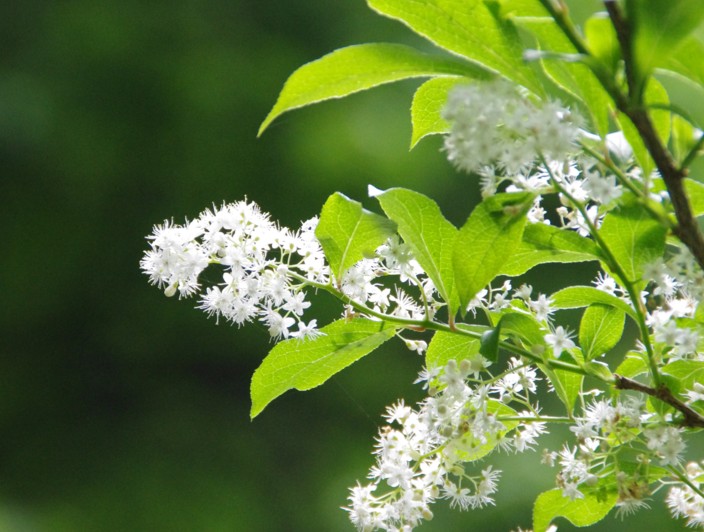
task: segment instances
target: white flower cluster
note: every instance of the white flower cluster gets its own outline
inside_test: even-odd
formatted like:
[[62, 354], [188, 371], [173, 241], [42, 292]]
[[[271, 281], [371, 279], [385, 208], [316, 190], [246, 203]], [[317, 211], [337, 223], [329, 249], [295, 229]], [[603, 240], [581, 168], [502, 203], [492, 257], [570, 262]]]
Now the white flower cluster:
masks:
[[[470, 374], [477, 375], [489, 364], [485, 361], [465, 360], [458, 364], [453, 359], [441, 370], [425, 370], [418, 379], [430, 387], [430, 395], [413, 410], [401, 401], [387, 409], [386, 421], [400, 425], [399, 429], [388, 426], [381, 430], [375, 448], [376, 464], [370, 471], [371, 484], [353, 487], [349, 498], [350, 506], [346, 509], [353, 524], [360, 530], [411, 530], [423, 520], [432, 518], [431, 504], [438, 499], [448, 499], [451, 506], [464, 510], [478, 508], [492, 504], [500, 472], [488, 466], [476, 474], [468, 474], [465, 463], [479, 460], [496, 447], [517, 452], [533, 449], [537, 439], [545, 430], [545, 424], [532, 418], [538, 413], [529, 403], [529, 394], [536, 392], [537, 372], [517, 359], [512, 359], [508, 370], [491, 385], [471, 386], [468, 382]], [[518, 412], [507, 405], [514, 401], [529, 407], [530, 411]], [[390, 489], [384, 493], [376, 494], [382, 481]]]
[[700, 302], [704, 296], [704, 272], [700, 269], [689, 251], [684, 248], [677, 248], [676, 252], [667, 260], [659, 259], [647, 266], [644, 273], [644, 278], [650, 281], [650, 291], [645, 294], [650, 310], [647, 321], [653, 332], [653, 336], [656, 344], [670, 361], [679, 360], [693, 360], [704, 361], [704, 354], [700, 350], [700, 336], [691, 321]]
[[[322, 250], [314, 234], [317, 219], [307, 220], [297, 232], [277, 226], [255, 203], [241, 201], [205, 211], [196, 219], [183, 225], [176, 225], [167, 221], [155, 227], [152, 235], [148, 237], [151, 246], [140, 262], [141, 269], [149, 276], [151, 283], [165, 289], [166, 295], [188, 296], [201, 292], [200, 308], [217, 318], [221, 317], [238, 325], [258, 319], [265, 324], [273, 338], [308, 337], [318, 334], [315, 319], [306, 324], [301, 317], [309, 306], [302, 289], [305, 279], [325, 283], [330, 275]], [[221, 265], [221, 282], [207, 287], [202, 294], [199, 276], [211, 264]], [[294, 325], [298, 325], [298, 330], [291, 330]]]
[[[685, 472], [687, 479], [691, 484], [691, 486], [684, 483], [679, 483], [671, 488], [668, 494], [666, 501], [674, 517], [683, 517], [687, 519], [688, 526], [693, 527], [704, 527], [704, 499], [701, 495], [704, 485], [704, 470], [697, 462], [693, 462], [686, 465]], [[700, 491], [698, 494], [693, 487]]]
[[476, 172], [488, 165], [495, 165], [508, 175], [523, 174], [533, 167], [539, 153], [548, 159], [562, 160], [575, 151], [575, 141], [579, 133], [576, 116], [557, 102], [534, 102], [506, 81], [497, 80], [489, 82], [458, 86], [451, 91], [441, 116], [451, 124], [451, 131], [444, 141], [448, 159], [461, 169], [468, 172]]
[[685, 447], [681, 429], [670, 426], [645, 409], [645, 404], [632, 400], [627, 402], [600, 400], [591, 402], [584, 410], [583, 416], [575, 418], [575, 422], [570, 428], [577, 440], [575, 448], [565, 445], [559, 453], [544, 451], [543, 462], [552, 466], [557, 462], [561, 468], [556, 481], [564, 496], [573, 499], [584, 498], [584, 491], [598, 492], [600, 482], [614, 472], [618, 491], [617, 514], [626, 515], [648, 506], [644, 499], [651, 494], [649, 472], [650, 456], [657, 457], [661, 466], [679, 466]]

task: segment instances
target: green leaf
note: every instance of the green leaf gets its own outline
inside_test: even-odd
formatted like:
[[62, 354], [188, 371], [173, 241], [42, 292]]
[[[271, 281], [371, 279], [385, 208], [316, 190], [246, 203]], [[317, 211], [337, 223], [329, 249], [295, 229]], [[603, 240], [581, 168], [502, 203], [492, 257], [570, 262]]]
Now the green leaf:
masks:
[[423, 138], [428, 135], [445, 133], [449, 131], [449, 124], [440, 116], [447, 101], [449, 91], [459, 83], [467, 82], [468, 78], [456, 77], [437, 77], [424, 82], [417, 90], [414, 95], [411, 107], [412, 132], [411, 149]]
[[540, 223], [526, 225], [521, 241], [501, 267], [500, 274], [511, 276], [521, 275], [537, 265], [547, 263], [568, 263], [594, 261], [599, 258], [596, 246], [592, 240], [581, 236], [575, 232]]
[[376, 248], [385, 242], [388, 238], [396, 233], [396, 224], [387, 218], [363, 209], [361, 203], [352, 200], [340, 193], [336, 193], [330, 196], [323, 207], [315, 233], [324, 251], [336, 280], [340, 283], [343, 275], [347, 269], [363, 258], [373, 256]]
[[398, 232], [411, 249], [416, 260], [433, 282], [440, 295], [449, 306], [450, 315], [454, 315], [458, 307], [458, 301], [455, 284], [452, 260], [452, 255], [458, 231], [442, 214], [438, 206], [434, 201], [420, 193], [401, 188], [394, 188], [375, 194], [382, 208], [388, 217], [398, 224]]
[[592, 55], [600, 60], [602, 64], [606, 66], [609, 72], [613, 73], [617, 72], [618, 64], [621, 59], [621, 51], [617, 36], [611, 20], [606, 12], [598, 12], [588, 19], [585, 24], [585, 35], [588, 47]]
[[485, 73], [475, 66], [447, 58], [432, 56], [403, 45], [384, 43], [369, 43], [339, 49], [319, 59], [303, 65], [288, 78], [274, 106], [261, 125], [257, 135], [261, 135], [274, 119], [287, 111], [330, 99], [339, 98], [380, 85], [409, 78], [429, 77], [446, 75], [476, 77], [487, 77]]
[[694, 216], [700, 216], [704, 215], [704, 184], [689, 178], [685, 178], [683, 181], [684, 188], [689, 200]]
[[628, 378], [632, 378], [649, 371], [649, 367], [645, 358], [642, 354], [634, 352], [629, 352], [621, 363], [616, 369], [614, 373]]
[[691, 390], [695, 383], [704, 384], [704, 362], [695, 360], [678, 360], [665, 365], [662, 370], [662, 373], [673, 377], [678, 381], [680, 390]]
[[[667, 145], [670, 133], [671, 113], [666, 109], [670, 104], [669, 96], [661, 83], [654, 78], [650, 78], [647, 83], [644, 99], [646, 106], [651, 108], [648, 113], [657, 133], [664, 145]], [[640, 135], [630, 119], [621, 113], [617, 113], [617, 121], [633, 151], [636, 160], [641, 167], [645, 176], [649, 176], [655, 167], [654, 163]]]
[[252, 405], [250, 414], [253, 419], [272, 401], [290, 389], [308, 390], [322, 384], [332, 376], [374, 350], [394, 335], [396, 326], [386, 323], [358, 318], [351, 320], [339, 320], [321, 328], [323, 335], [313, 339], [291, 339], [279, 343], [273, 348], [253, 375], [251, 385], [251, 393]]
[[509, 312], [501, 316], [499, 323], [503, 333], [510, 332], [527, 342], [531, 346], [544, 345], [544, 332], [538, 322], [532, 315], [515, 312]]
[[661, 0], [628, 0], [626, 4], [627, 16], [632, 29], [632, 51], [635, 59], [636, 75], [639, 81], [645, 80], [656, 67], [665, 64], [670, 56], [676, 51], [678, 47], [688, 36], [704, 19], [704, 3], [697, 0], [669, 0], [665, 2]]
[[498, 359], [499, 344], [501, 329], [500, 322], [497, 326], [484, 332], [481, 338], [481, 340], [479, 352], [491, 362], [496, 362]]
[[630, 316], [637, 322], [637, 314], [629, 304], [613, 295], [593, 287], [587, 286], [573, 286], [561, 290], [553, 294], [550, 298], [552, 302], [552, 306], [557, 309], [567, 309], [587, 307], [593, 304], [599, 304], [608, 305], [621, 310]]
[[644, 282], [642, 279], [644, 266], [663, 255], [667, 230], [657, 221], [650, 217], [649, 213], [641, 206], [637, 204], [619, 206], [605, 216], [599, 233], [620, 266], [628, 280], [638, 286], [643, 286]]
[[[562, 370], [554, 369], [550, 369], [546, 364], [538, 364], [539, 367], [546, 376], [552, 385], [558, 397], [565, 406], [569, 415], [571, 415], [574, 407], [575, 402], [581, 391], [584, 376], [580, 374]], [[573, 362], [562, 355], [559, 359]]]
[[694, 36], [690, 36], [681, 43], [675, 52], [671, 54], [667, 57], [663, 67], [668, 70], [675, 72], [694, 82], [700, 86], [704, 85], [704, 63], [701, 59], [704, 55], [704, 44]]
[[426, 38], [438, 46], [493, 70], [539, 94], [545, 92], [533, 71], [522, 60], [523, 47], [519, 36], [512, 22], [501, 16], [499, 5], [481, 0], [367, 0], [369, 6], [381, 14], [402, 22], [418, 34]]
[[[503, 438], [506, 433], [518, 426], [519, 422], [514, 420], [504, 420], [500, 422], [504, 425], [505, 430], [500, 430], [495, 433], [487, 434], [485, 438], [480, 438], [475, 435], [472, 430], [467, 431], [459, 438], [454, 439], [452, 443], [453, 448], [457, 450], [461, 461], [467, 462], [479, 460], [489, 454], [499, 443]], [[517, 412], [510, 407], [496, 400], [490, 399], [486, 401], [486, 409], [489, 414], [494, 414], [500, 416], [512, 417], [517, 416]]]
[[452, 333], [437, 331], [430, 342], [425, 357], [427, 368], [444, 367], [451, 359], [459, 362], [465, 359], [468, 359], [479, 352], [480, 341], [477, 339]]
[[[611, 104], [611, 99], [589, 67], [583, 63], [568, 62], [557, 59], [541, 60], [541, 65], [548, 78], [574, 98], [582, 103], [597, 133], [603, 137], [609, 132], [609, 108]], [[548, 17], [538, 18], [515, 18], [516, 24], [530, 32], [536, 39], [536, 45], [540, 50], [563, 54], [576, 54], [576, 50], [553, 19]]]
[[599, 498], [595, 494], [587, 493], [584, 498], [572, 500], [562, 496], [561, 490], [553, 489], [540, 494], [535, 501], [533, 513], [533, 524], [534, 532], [545, 532], [555, 518], [564, 517], [574, 525], [578, 527], [585, 527], [599, 522], [609, 513], [616, 503], [618, 498], [617, 492], [608, 493], [604, 499]]
[[523, 193], [513, 194], [504, 193], [496, 195], [477, 205], [460, 231], [456, 241], [453, 257], [455, 276], [461, 307], [465, 309], [470, 300], [500, 273], [505, 262], [520, 244], [526, 223], [526, 213], [532, 202], [532, 198]]
[[579, 337], [579, 342], [586, 360], [590, 360], [611, 350], [619, 341], [623, 333], [625, 317], [624, 311], [614, 307], [602, 304], [592, 304], [585, 311], [580, 322]]

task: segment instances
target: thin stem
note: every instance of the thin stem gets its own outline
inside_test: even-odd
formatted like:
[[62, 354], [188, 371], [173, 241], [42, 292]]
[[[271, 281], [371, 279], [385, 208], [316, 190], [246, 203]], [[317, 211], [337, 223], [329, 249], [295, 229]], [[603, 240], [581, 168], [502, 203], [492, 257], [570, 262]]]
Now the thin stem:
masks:
[[[448, 332], [481, 340], [482, 333], [465, 329], [457, 326], [435, 321], [431, 319], [419, 320], [404, 318], [376, 311], [359, 302], [355, 301], [341, 292], [331, 284], [325, 284], [312, 281], [297, 273], [290, 271], [289, 275], [315, 289], [324, 290], [361, 313], [367, 315], [372, 316], [381, 320], [418, 330], [430, 330]], [[558, 369], [582, 375], [600, 378], [587, 372], [581, 366], [555, 359], [546, 360], [528, 350], [507, 341], [500, 341], [498, 346], [503, 349], [522, 356], [538, 364], [544, 364], [554, 369]]]
[[550, 416], [535, 416], [531, 417], [525, 416], [499, 416], [497, 419], [500, 421], [510, 421], [533, 422], [558, 423], [574, 423], [574, 420], [568, 417]]
[[693, 483], [687, 476], [671, 466], [668, 466], [667, 469], [676, 477], [683, 483], [687, 485], [691, 489], [700, 497], [704, 499], [704, 492]]
[[692, 427], [704, 428], [704, 417], [685, 403], [679, 399], [663, 384], [656, 387], [651, 387], [629, 378], [620, 375], [614, 374], [616, 388], [622, 390], [632, 390], [637, 391], [658, 399], [673, 407], [677, 410], [682, 413], [684, 417], [681, 424], [686, 427]]
[[560, 184], [543, 155], [540, 153], [540, 160], [547, 171], [551, 181], [560, 194], [564, 195], [573, 206], [582, 215], [591, 235], [598, 245], [604, 256], [605, 261], [610, 269], [618, 276], [622, 284], [626, 289], [638, 317], [638, 323], [641, 334], [641, 339], [646, 348], [651, 374], [655, 384], [659, 385], [660, 377], [655, 359], [655, 354], [649, 339], [649, 332], [645, 318], [645, 310], [639, 294], [621, 266], [589, 217], [587, 211], [582, 203], [578, 201]]

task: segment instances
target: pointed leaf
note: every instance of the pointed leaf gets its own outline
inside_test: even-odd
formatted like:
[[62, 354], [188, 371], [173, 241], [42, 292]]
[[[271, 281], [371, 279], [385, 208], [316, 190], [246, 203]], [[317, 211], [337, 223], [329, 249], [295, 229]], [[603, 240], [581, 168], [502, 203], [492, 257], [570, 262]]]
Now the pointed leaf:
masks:
[[461, 307], [465, 308], [475, 295], [496, 277], [500, 273], [505, 262], [520, 244], [525, 226], [527, 209], [532, 203], [532, 197], [523, 193], [516, 194], [498, 194], [477, 205], [460, 231], [456, 241], [453, 259], [457, 289]]
[[624, 311], [611, 306], [600, 304], [593, 304], [586, 309], [581, 319], [579, 333], [579, 342], [586, 360], [590, 360], [611, 350], [619, 341], [623, 333], [625, 317]]
[[442, 48], [485, 66], [528, 88], [538, 94], [544, 93], [542, 87], [535, 74], [522, 60], [523, 45], [512, 22], [502, 16], [499, 5], [481, 0], [367, 0], [369, 6], [376, 11], [391, 18], [399, 20], [416, 32]]
[[481, 76], [485, 75], [476, 66], [446, 58], [428, 55], [403, 45], [384, 43], [372, 43], [341, 48], [319, 59], [301, 66], [287, 80], [274, 106], [261, 125], [258, 134], [262, 134], [272, 121], [284, 112], [329, 99], [339, 98], [383, 84], [410, 78], [429, 77], [440, 75]]
[[256, 417], [272, 401], [290, 389], [308, 390], [322, 384], [332, 376], [374, 350], [394, 335], [395, 331], [394, 325], [360, 318], [352, 320], [339, 320], [320, 329], [324, 335], [313, 339], [291, 339], [279, 343], [273, 348], [253, 375], [251, 385], [251, 418]]
[[[542, 363], [537, 365], [546, 376], [555, 390], [558, 397], [564, 405], [569, 415], [571, 415], [574, 407], [575, 402], [582, 389], [582, 383], [585, 377], [580, 374], [562, 370], [552, 369]], [[573, 362], [570, 358], [569, 362]]]
[[563, 497], [560, 489], [554, 489], [540, 494], [535, 501], [533, 515], [533, 527], [535, 532], [545, 532], [556, 517], [564, 517], [574, 525], [580, 527], [592, 525], [602, 520], [613, 508], [618, 498], [617, 492], [608, 493], [604, 499], [590, 493], [585, 494], [584, 498], [572, 500], [568, 497]]
[[584, 262], [598, 260], [598, 252], [596, 246], [592, 240], [581, 236], [575, 232], [540, 223], [526, 225], [521, 242], [502, 265], [500, 272], [502, 275], [513, 276], [521, 275], [535, 266], [546, 263], [565, 263]]
[[322, 246], [331, 268], [333, 274], [338, 283], [347, 269], [363, 258], [373, 256], [376, 249], [396, 232], [396, 224], [387, 218], [363, 209], [361, 203], [352, 200], [340, 193], [336, 193], [330, 196], [323, 207], [315, 233]]
[[640, 205], [634, 204], [618, 207], [606, 215], [599, 232], [604, 241], [630, 281], [642, 286], [643, 269], [645, 265], [652, 262], [663, 255], [667, 230], [657, 221], [650, 217], [649, 213]]
[[425, 357], [427, 368], [444, 367], [451, 359], [459, 362], [463, 360], [468, 359], [479, 352], [480, 341], [477, 339], [453, 333], [438, 331], [434, 335], [429, 345]]
[[501, 328], [500, 322], [495, 328], [485, 331], [483, 335], [482, 335], [479, 352], [491, 362], [496, 362], [498, 359], [499, 344]]
[[557, 309], [567, 309], [587, 307], [593, 304], [601, 304], [608, 305], [621, 310], [630, 316], [637, 322], [637, 315], [631, 306], [623, 300], [611, 294], [593, 287], [587, 286], [573, 286], [561, 290], [555, 293], [551, 296], [552, 306]]
[[423, 137], [434, 134], [445, 133], [449, 131], [449, 124], [442, 118], [441, 113], [447, 101], [448, 93], [455, 85], [468, 81], [468, 78], [456, 77], [437, 77], [427, 81], [420, 86], [414, 95], [411, 107], [412, 133], [411, 150]]
[[441, 297], [448, 303], [451, 316], [457, 310], [458, 304], [452, 261], [452, 254], [458, 231], [443, 215], [435, 202], [422, 194], [404, 188], [393, 188], [376, 195], [386, 215], [398, 225], [398, 232], [411, 249], [416, 260], [433, 282]]

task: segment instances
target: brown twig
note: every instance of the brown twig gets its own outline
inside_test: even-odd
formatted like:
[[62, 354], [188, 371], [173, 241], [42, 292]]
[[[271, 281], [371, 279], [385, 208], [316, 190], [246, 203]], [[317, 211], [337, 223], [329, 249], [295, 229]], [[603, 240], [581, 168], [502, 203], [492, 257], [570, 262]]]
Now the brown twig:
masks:
[[671, 406], [683, 414], [683, 419], [681, 424], [686, 427], [691, 427], [704, 428], [704, 417], [679, 399], [669, 390], [666, 385], [662, 384], [655, 388], [651, 387], [629, 378], [620, 375], [614, 374], [616, 388], [622, 390], [634, 390], [646, 394], [659, 400]]
[[622, 52], [628, 85], [629, 98], [625, 98], [620, 94], [612, 94], [616, 107], [631, 120], [638, 131], [664, 182], [670, 198], [678, 225], [673, 230], [674, 234], [686, 245], [702, 269], [704, 269], [704, 237], [697, 221], [693, 214], [689, 200], [684, 189], [683, 179], [686, 175], [686, 167], [678, 167], [657, 133], [645, 107], [639, 103], [640, 99], [638, 83], [634, 72], [635, 65], [633, 61], [631, 43], [631, 34], [628, 22], [623, 16], [616, 2], [608, 0], [604, 2], [616, 32]]

